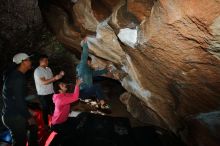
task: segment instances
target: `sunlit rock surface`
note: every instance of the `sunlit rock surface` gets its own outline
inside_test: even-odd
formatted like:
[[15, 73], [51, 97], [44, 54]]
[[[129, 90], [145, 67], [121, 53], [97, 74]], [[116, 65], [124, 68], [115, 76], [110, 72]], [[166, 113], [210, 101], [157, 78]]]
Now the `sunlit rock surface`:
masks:
[[147, 109], [145, 115], [155, 113], [149, 120], [151, 124], [157, 123], [158, 125], [171, 130], [177, 134], [186, 136], [184, 131], [187, 127], [187, 119], [194, 118], [201, 113], [205, 113], [217, 110], [220, 106], [220, 63], [219, 59], [220, 37], [220, 0], [190, 0], [186, 1], [160, 0], [126, 0], [113, 1], [107, 0], [91, 0], [69, 1], [54, 0], [41, 5], [42, 12], [50, 28], [56, 35], [59, 40], [67, 46], [72, 52], [81, 52], [80, 41], [86, 36], [88, 36], [90, 52], [94, 56], [104, 64], [110, 62], [114, 64], [118, 72], [126, 74], [122, 78], [118, 78], [125, 89], [132, 95], [131, 99], [136, 97]]

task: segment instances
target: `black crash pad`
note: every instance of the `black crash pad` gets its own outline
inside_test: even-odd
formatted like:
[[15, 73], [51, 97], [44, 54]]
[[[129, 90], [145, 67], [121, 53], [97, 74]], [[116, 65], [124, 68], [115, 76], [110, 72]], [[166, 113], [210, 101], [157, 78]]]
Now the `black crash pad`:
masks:
[[130, 124], [129, 119], [122, 117], [115, 117], [105, 116], [87, 113], [84, 113], [80, 115], [80, 121], [76, 128], [76, 130], [75, 134], [69, 137], [67, 137], [57, 134], [53, 141], [50, 145], [58, 145], [59, 142], [62, 145], [87, 146], [90, 146], [88, 145], [95, 146], [133, 146], [135, 145], [133, 137], [131, 133], [131, 128]]

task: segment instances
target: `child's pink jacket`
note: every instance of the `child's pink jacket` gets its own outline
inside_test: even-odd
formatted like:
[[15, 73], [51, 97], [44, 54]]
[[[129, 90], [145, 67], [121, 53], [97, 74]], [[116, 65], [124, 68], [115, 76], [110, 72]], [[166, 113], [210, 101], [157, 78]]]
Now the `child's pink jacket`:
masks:
[[77, 101], [79, 96], [79, 86], [75, 86], [75, 88], [74, 93], [64, 93], [54, 94], [53, 97], [53, 101], [55, 105], [55, 109], [52, 117], [52, 125], [59, 124], [65, 122], [68, 118], [68, 117], [70, 110], [70, 104], [73, 102]]

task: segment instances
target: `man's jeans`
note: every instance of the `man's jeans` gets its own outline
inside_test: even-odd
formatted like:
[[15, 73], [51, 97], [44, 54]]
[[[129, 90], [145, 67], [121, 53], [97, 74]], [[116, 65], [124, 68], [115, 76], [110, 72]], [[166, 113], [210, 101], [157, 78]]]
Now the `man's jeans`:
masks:
[[52, 98], [53, 94], [48, 94], [50, 95], [39, 95], [39, 99], [41, 104], [42, 111], [44, 123], [45, 125], [49, 126], [48, 117], [48, 115], [52, 115], [53, 114], [55, 105], [54, 104], [52, 100]]
[[86, 99], [94, 97], [99, 100], [101, 100], [105, 99], [105, 96], [100, 85], [101, 84], [93, 84], [93, 85], [87, 88], [81, 89], [80, 92], [80, 98], [82, 99]]

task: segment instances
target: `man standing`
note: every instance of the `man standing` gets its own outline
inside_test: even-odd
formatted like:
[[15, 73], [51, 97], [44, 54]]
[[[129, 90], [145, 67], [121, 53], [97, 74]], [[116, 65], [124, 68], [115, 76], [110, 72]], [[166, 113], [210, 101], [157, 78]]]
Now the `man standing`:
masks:
[[39, 66], [35, 69], [34, 74], [35, 85], [37, 90], [37, 95], [38, 93], [39, 98], [42, 108], [44, 124], [45, 124], [45, 128], [48, 128], [49, 125], [48, 120], [48, 115], [50, 115], [52, 116], [54, 109], [54, 104], [52, 100], [52, 97], [54, 93], [53, 84], [53, 82], [58, 80], [62, 78], [64, 76], [64, 72], [62, 71], [57, 75], [53, 76], [53, 74], [51, 70], [48, 66], [48, 56], [46, 55], [41, 55], [39, 59]]
[[30, 59], [28, 55], [24, 53], [18, 53], [13, 57], [13, 61], [16, 65], [16, 68], [7, 72], [4, 77], [3, 90], [2, 89], [3, 103], [4, 103], [2, 111], [2, 119], [3, 123], [9, 130], [11, 134], [12, 138], [12, 145], [15, 146], [25, 146], [27, 141], [27, 132], [29, 128], [30, 132], [28, 138], [28, 142], [30, 146], [37, 145], [38, 145], [37, 138], [37, 127], [36, 123], [34, 119], [29, 112], [25, 98], [27, 95], [27, 86], [25, 74], [27, 71], [31, 69], [31, 63]]

